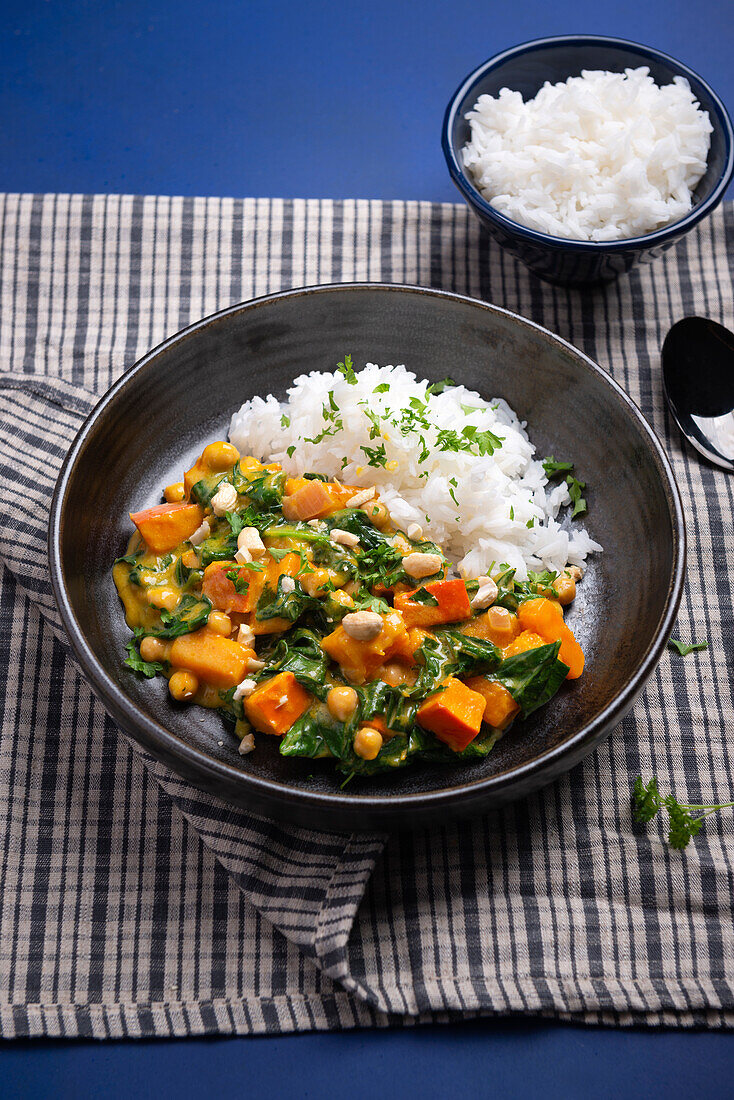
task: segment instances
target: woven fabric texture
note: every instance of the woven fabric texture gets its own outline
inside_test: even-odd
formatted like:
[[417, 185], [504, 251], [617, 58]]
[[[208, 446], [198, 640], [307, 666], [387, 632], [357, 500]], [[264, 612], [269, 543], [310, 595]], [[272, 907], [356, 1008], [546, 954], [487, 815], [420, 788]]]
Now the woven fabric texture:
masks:
[[[0, 699], [0, 1034], [104, 1037], [267, 1032], [402, 1024], [490, 1013], [533, 1013], [594, 1022], [729, 1026], [734, 1023], [734, 815], [712, 818], [684, 854], [669, 850], [658, 825], [635, 831], [630, 820], [630, 786], [640, 770], [691, 801], [728, 800], [734, 790], [732, 669], [734, 651], [730, 562], [734, 551], [732, 481], [688, 451], [665, 409], [659, 380], [659, 348], [671, 323], [692, 312], [733, 324], [734, 208], [728, 203], [666, 257], [605, 288], [572, 292], [543, 285], [492, 244], [462, 207], [446, 204], [11, 195], [0, 199], [0, 640], [4, 668]], [[287, 287], [356, 280], [415, 283], [475, 295], [529, 316], [584, 349], [626, 388], [664, 442], [679, 481], [688, 518], [689, 572], [677, 633], [710, 641], [709, 650], [687, 658], [666, 655], [633, 712], [594, 755], [551, 788], [477, 822], [393, 837], [324, 835], [241, 813], [183, 782], [120, 733], [95, 699], [69, 655], [49, 587], [44, 540], [50, 497], [66, 448], [98, 396], [143, 353], [182, 326], [223, 306]]]

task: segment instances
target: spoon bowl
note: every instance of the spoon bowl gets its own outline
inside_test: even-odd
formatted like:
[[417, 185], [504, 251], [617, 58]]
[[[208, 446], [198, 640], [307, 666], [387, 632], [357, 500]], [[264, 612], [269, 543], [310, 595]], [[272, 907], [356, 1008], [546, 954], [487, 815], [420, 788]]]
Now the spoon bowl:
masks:
[[663, 387], [669, 407], [681, 431], [692, 446], [713, 463], [734, 473], [734, 332], [707, 318], [692, 316], [677, 322], [669, 331], [663, 345], [662, 354]]

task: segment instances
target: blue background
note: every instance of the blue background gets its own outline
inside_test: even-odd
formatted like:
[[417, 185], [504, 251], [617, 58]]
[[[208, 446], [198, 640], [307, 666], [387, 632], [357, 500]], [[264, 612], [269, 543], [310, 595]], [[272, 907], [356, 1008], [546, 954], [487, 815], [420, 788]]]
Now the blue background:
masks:
[[[734, 107], [731, 0], [628, 0], [595, 6], [575, 0], [526, 0], [522, 5], [488, 0], [445, 0], [302, 3], [217, 0], [59, 2], [52, 0], [5, 1], [0, 8], [0, 124], [3, 190], [158, 193], [244, 196], [456, 199], [440, 154], [439, 135], [444, 106], [463, 76], [495, 52], [535, 36], [571, 32], [602, 33], [631, 38], [670, 52], [705, 77], [730, 107]], [[732, 1095], [734, 1040], [729, 1034], [588, 1029], [550, 1023], [489, 1021], [460, 1026], [266, 1038], [107, 1043], [14, 1043], [0, 1047], [0, 1091], [5, 1096], [192, 1096], [262, 1091], [272, 1097], [462, 1096], [633, 1097]]]

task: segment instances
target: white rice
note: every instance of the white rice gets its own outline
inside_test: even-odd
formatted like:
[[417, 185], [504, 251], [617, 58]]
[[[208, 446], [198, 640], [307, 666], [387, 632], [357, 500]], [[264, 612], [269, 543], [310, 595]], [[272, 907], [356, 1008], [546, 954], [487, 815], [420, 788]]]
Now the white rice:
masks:
[[[296, 378], [283, 406], [272, 396], [248, 400], [231, 419], [230, 440], [244, 454], [279, 463], [293, 477], [312, 470], [360, 487], [375, 485], [395, 524], [405, 531], [412, 522], [421, 525], [425, 536], [440, 545], [467, 578], [481, 575], [504, 562], [517, 569], [519, 579], [525, 579], [528, 570], [560, 570], [568, 564], [582, 565], [588, 553], [602, 550], [576, 519], [572, 524], [558, 522], [559, 509], [570, 500], [566, 482], [549, 482], [522, 423], [503, 400], [484, 401], [475, 391], [452, 386], [440, 394], [426, 394], [428, 384], [401, 366], [366, 365], [351, 385], [341, 373], [313, 373]], [[462, 432], [472, 428], [501, 437], [501, 445], [491, 454], [480, 454], [476, 444], [469, 450], [450, 449], [440, 431]], [[427, 405], [423, 415], [431, 426], [403, 432], [395, 424], [414, 399]], [[366, 412], [378, 418], [376, 429]]]
[[587, 71], [554, 86], [547, 82], [533, 99], [523, 102], [521, 93], [503, 88], [497, 98], [483, 94], [466, 117], [471, 125], [471, 140], [462, 150], [463, 162], [481, 193], [498, 211], [520, 224], [557, 237], [594, 241], [609, 241], [643, 235], [685, 216], [691, 209], [693, 191], [705, 172], [712, 128], [707, 112], [701, 110], [685, 78], [676, 76], [671, 84], [658, 87], [646, 67], [619, 72]]

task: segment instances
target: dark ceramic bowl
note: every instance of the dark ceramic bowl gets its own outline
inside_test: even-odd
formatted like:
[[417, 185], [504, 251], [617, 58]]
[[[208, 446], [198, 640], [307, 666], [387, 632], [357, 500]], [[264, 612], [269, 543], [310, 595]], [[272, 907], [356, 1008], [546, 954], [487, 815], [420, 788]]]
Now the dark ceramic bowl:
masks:
[[[573, 347], [531, 322], [483, 302], [419, 288], [362, 284], [298, 290], [231, 307], [186, 329], [148, 354], [110, 389], [81, 429], [61, 470], [52, 507], [49, 536], [51, 575], [62, 618], [82, 668], [113, 719], [157, 757], [192, 782], [236, 804], [316, 827], [353, 830], [435, 823], [451, 815], [479, 813], [550, 782], [588, 754], [621, 721], [662, 655], [679, 604], [684, 566], [684, 529], [678, 492], [661, 446], [637, 408], [607, 374]], [[604, 545], [604, 553], [593, 558], [568, 618], [587, 653], [587, 671], [580, 681], [565, 686], [551, 704], [511, 729], [486, 760], [474, 766], [421, 766], [340, 789], [341, 779], [327, 762], [281, 758], [276, 738], [259, 737], [255, 753], [240, 758], [234, 737], [217, 713], [172, 703], [164, 680], [144, 680], [121, 665], [129, 634], [109, 571], [132, 531], [127, 512], [160, 501], [161, 487], [179, 478], [207, 441], [226, 436], [230, 414], [255, 393], [283, 395], [296, 373], [333, 368], [348, 350], [356, 362], [405, 363], [433, 381], [448, 375], [488, 396], [503, 395], [528, 424], [539, 453], [572, 457], [587, 486], [589, 532]]]
[[[550, 282], [573, 285], [610, 281], [640, 262], [649, 262], [665, 252], [718, 206], [734, 174], [734, 134], [727, 110], [712, 88], [691, 69], [660, 51], [621, 39], [596, 36], [568, 35], [527, 42], [495, 56], [466, 77], [449, 102], [443, 123], [442, 146], [451, 177], [469, 206], [493, 237], [540, 277]], [[522, 93], [524, 99], [533, 98], [547, 80], [554, 84], [580, 74], [583, 69], [597, 69], [620, 72], [645, 65], [658, 85], [670, 84], [675, 76], [685, 76], [702, 109], [708, 111], [713, 129], [707, 171], [695, 189], [693, 209], [682, 219], [645, 236], [610, 242], [585, 242], [553, 237], [525, 227], [499, 213], [481, 194], [464, 168], [461, 150], [470, 138], [470, 127], [465, 117], [482, 93], [496, 96], [503, 87]]]

